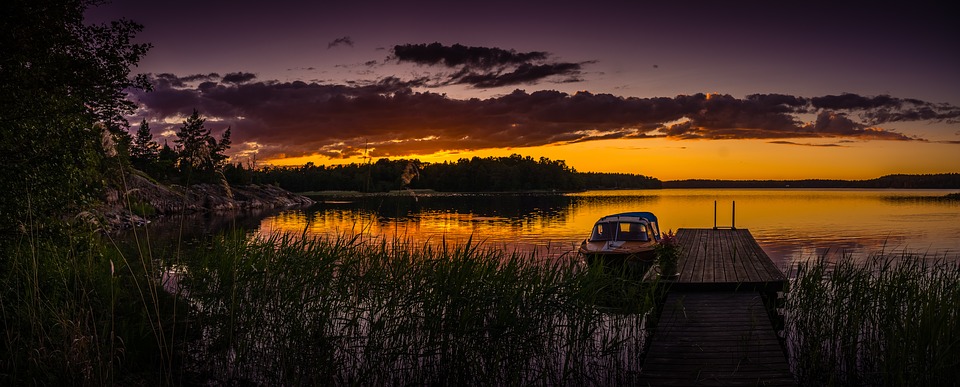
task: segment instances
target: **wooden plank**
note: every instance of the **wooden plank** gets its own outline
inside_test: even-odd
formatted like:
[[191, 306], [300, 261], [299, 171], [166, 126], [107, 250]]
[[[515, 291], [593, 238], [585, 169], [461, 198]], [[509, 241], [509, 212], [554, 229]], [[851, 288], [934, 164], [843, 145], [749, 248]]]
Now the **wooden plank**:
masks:
[[720, 246], [721, 240], [717, 238], [717, 234], [713, 233], [708, 233], [709, 244], [707, 246], [708, 252], [707, 256], [708, 258], [702, 266], [704, 268], [702, 280], [704, 282], [718, 282], [715, 270], [718, 262], [717, 258], [721, 251]]
[[[706, 247], [705, 239], [708, 235], [698, 231], [696, 240], [697, 246], [697, 253], [690, 262], [690, 271], [683, 271], [679, 280], [683, 282], [689, 281], [694, 282], [703, 282], [702, 269], [703, 262], [704, 262], [708, 253], [708, 249]], [[682, 274], [689, 274], [688, 278], [684, 279]]]
[[[737, 282], [754, 282], [761, 281], [761, 277], [754, 267], [754, 263], [758, 258], [755, 252], [745, 247], [743, 244], [744, 235], [743, 230], [731, 230], [735, 232], [731, 241], [735, 254], [737, 269], [737, 273], [736, 278]], [[749, 236], [749, 232], [745, 235]]]
[[[733, 247], [731, 239], [726, 236], [727, 232], [722, 232], [717, 235], [720, 240], [721, 247], [721, 253], [719, 257], [720, 262], [718, 263], [724, 268], [724, 277], [717, 278], [717, 282], [742, 282], [736, 273], [736, 268], [737, 262], [736, 255], [736, 251]], [[733, 231], [731, 230], [722, 230], [725, 231]]]
[[739, 242], [743, 247], [745, 251], [750, 251], [753, 258], [750, 268], [752, 273], [755, 273], [755, 278], [759, 281], [783, 280], [784, 279], [782, 275], [771, 275], [771, 273], [766, 270], [764, 263], [771, 262], [769, 258], [762, 250], [753, 238], [747, 233], [740, 238]]
[[640, 375], [639, 385], [796, 385], [788, 365], [782, 348], [771, 325], [759, 293], [753, 292], [681, 292], [671, 291], [668, 295], [650, 343]]

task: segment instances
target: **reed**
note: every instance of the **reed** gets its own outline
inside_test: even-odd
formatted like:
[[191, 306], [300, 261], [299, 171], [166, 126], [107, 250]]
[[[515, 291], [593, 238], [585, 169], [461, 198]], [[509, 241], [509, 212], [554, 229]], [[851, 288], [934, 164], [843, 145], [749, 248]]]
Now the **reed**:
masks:
[[625, 383], [638, 375], [643, 347], [645, 315], [655, 303], [654, 289], [599, 267], [585, 269], [569, 258], [543, 263], [533, 254], [510, 253], [473, 244], [416, 244], [403, 240], [361, 240], [358, 236], [316, 239], [287, 235], [258, 238], [239, 233], [223, 235], [186, 250], [151, 247], [146, 239], [137, 240], [132, 249], [121, 248], [88, 232], [75, 235], [27, 236], [5, 248], [0, 275], [4, 335], [0, 343], [0, 385], [76, 385], [143, 384], [154, 385], [252, 382], [258, 384], [514, 384], [536, 385]]
[[917, 255], [892, 256], [877, 254], [864, 261], [857, 261], [846, 255], [833, 263], [824, 256], [816, 260], [798, 264], [786, 303], [787, 342], [795, 373], [801, 382], [808, 385], [952, 385], [960, 375], [960, 259], [932, 259]]
[[211, 248], [188, 260], [189, 271], [179, 281], [196, 307], [195, 323], [204, 331], [194, 350], [198, 367], [220, 383], [250, 381], [262, 384], [349, 384], [538, 385], [627, 383], [639, 373], [644, 336], [644, 311], [650, 310], [655, 300], [652, 289], [596, 268], [585, 270], [570, 259], [536, 265], [535, 254], [512, 253], [484, 248], [470, 241], [453, 247], [444, 243], [415, 245], [402, 239], [367, 241], [345, 237], [316, 239], [277, 235], [264, 239], [225, 236], [211, 241]]
[[115, 249], [110, 249], [92, 232], [60, 231], [46, 235], [28, 234], [3, 246], [0, 261], [0, 308], [4, 334], [0, 341], [0, 385], [66, 385], [163, 384], [169, 380], [172, 359], [161, 349], [172, 348], [171, 336], [177, 304], [171, 296], [159, 288], [158, 276], [149, 270], [150, 264], [138, 259], [129, 261]]

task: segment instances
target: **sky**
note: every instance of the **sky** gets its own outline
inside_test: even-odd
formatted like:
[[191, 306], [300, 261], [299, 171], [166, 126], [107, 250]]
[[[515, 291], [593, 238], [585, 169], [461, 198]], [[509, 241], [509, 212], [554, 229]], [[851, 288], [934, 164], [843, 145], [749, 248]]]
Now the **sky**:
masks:
[[234, 1], [116, 1], [87, 10], [87, 21], [95, 24], [124, 17], [145, 25], [137, 40], [154, 46], [133, 72], [149, 75], [153, 91], [130, 90], [130, 97], [140, 108], [130, 119], [133, 131], [146, 119], [155, 137], [172, 145], [177, 128], [196, 108], [216, 136], [230, 127], [232, 161], [259, 165], [340, 164], [382, 158], [415, 158], [428, 163], [513, 154], [562, 160], [579, 171], [635, 173], [663, 179], [869, 179], [888, 174], [958, 173], [960, 164], [960, 29], [943, 2], [873, 2], [862, 5], [809, 2], [736, 1], [685, 2], [605, 1], [362, 2]]

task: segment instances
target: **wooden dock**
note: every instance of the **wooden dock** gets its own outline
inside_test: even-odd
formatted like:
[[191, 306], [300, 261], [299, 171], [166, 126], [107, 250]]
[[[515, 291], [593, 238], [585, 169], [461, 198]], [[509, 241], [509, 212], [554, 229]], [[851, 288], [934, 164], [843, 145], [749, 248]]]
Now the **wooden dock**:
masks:
[[[773, 263], [746, 229], [679, 229], [676, 238], [682, 249], [678, 269], [681, 275], [674, 281], [665, 281], [670, 288], [649, 342], [640, 378], [640, 385], [660, 386], [681, 385], [687, 386], [732, 385], [796, 385], [788, 364], [784, 348], [776, 333], [771, 315], [772, 303], [776, 302], [778, 292], [786, 289], [786, 278]], [[656, 272], [652, 269], [647, 278], [656, 277]]]
[[[689, 229], [683, 228], [678, 230], [676, 238], [682, 249], [678, 267], [680, 274], [671, 287], [672, 290], [700, 290], [711, 291], [734, 290], [755, 290], [766, 293], [782, 291], [787, 283], [785, 275], [775, 266], [747, 229]], [[649, 280], [658, 273], [651, 270], [647, 275]]]

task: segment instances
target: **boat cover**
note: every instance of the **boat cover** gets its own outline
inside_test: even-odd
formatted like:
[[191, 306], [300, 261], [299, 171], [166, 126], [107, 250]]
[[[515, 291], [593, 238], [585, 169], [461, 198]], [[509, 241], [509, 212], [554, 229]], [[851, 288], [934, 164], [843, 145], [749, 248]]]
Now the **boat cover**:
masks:
[[612, 214], [604, 217], [600, 219], [602, 220], [614, 217], [634, 217], [643, 219], [648, 221], [652, 226], [655, 239], [659, 241], [661, 238], [657, 217], [653, 213], [649, 212], [623, 212], [625, 213]]

